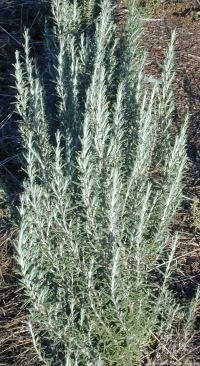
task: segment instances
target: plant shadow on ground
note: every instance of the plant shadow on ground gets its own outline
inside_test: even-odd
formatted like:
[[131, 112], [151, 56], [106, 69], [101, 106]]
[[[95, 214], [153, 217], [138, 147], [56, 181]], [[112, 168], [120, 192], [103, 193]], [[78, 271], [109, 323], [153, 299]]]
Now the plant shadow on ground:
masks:
[[[0, 335], [1, 341], [0, 350], [1, 366], [18, 365], [38, 365], [37, 357], [29, 347], [31, 343], [30, 337], [24, 327], [25, 311], [21, 308], [22, 296], [17, 290], [17, 279], [14, 271], [15, 267], [13, 241], [17, 235], [17, 231], [12, 223], [12, 215], [16, 213], [15, 209], [10, 211], [8, 207], [14, 208], [19, 201], [19, 195], [21, 191], [21, 183], [24, 176], [20, 169], [18, 158], [18, 149], [17, 117], [13, 111], [14, 91], [9, 87], [15, 83], [12, 76], [13, 70], [12, 65], [14, 61], [14, 50], [22, 48], [22, 35], [24, 26], [30, 27], [32, 43], [36, 53], [41, 51], [42, 37], [40, 27], [42, 16], [37, 5], [30, 1], [2, 0], [0, 7], [0, 95], [1, 105], [0, 162], [1, 176], [5, 183], [8, 193], [7, 197], [2, 199], [0, 211], [0, 279], [1, 283], [0, 296]], [[172, 231], [179, 231], [181, 244], [178, 254], [177, 267], [174, 273], [174, 281], [171, 288], [181, 302], [188, 302], [194, 295], [197, 287], [200, 282], [200, 257], [199, 238], [200, 230], [195, 226], [192, 214], [193, 199], [200, 200], [200, 130], [199, 125], [200, 75], [199, 62], [200, 46], [197, 41], [200, 30], [200, 23], [194, 1], [180, 3], [173, 1], [162, 1], [160, 5], [154, 8], [154, 13], [150, 16], [155, 20], [146, 22], [143, 43], [148, 52], [147, 65], [146, 71], [148, 75], [159, 77], [159, 66], [163, 60], [163, 52], [169, 40], [171, 30], [177, 28], [177, 43], [175, 52], [176, 58], [176, 77], [174, 85], [176, 113], [174, 119], [174, 133], [178, 132], [185, 114], [188, 110], [190, 114], [187, 149], [188, 155], [188, 167], [185, 177], [184, 199], [175, 219]], [[199, 327], [200, 320], [197, 316], [196, 327], [196, 335], [190, 350], [188, 350], [189, 357], [185, 366], [200, 361], [200, 353], [198, 345], [200, 337]], [[117, 0], [119, 21], [123, 21], [126, 14], [126, 8], [121, 0]], [[161, 361], [156, 361], [155, 357], [143, 364], [147, 365], [150, 361], [152, 366], [161, 365]], [[168, 359], [166, 365], [175, 365], [174, 361]], [[144, 0], [141, 5], [145, 6]]]

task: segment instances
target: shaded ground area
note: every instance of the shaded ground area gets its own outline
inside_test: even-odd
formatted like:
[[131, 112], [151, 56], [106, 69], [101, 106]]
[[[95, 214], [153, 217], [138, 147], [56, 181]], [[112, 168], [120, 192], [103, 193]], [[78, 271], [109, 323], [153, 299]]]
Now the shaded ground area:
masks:
[[[200, 189], [200, 99], [200, 5], [198, 1], [165, 1], [161, 3], [150, 16], [146, 16], [143, 44], [148, 51], [146, 75], [159, 78], [165, 50], [169, 42], [172, 30], [176, 27], [175, 64], [176, 76], [174, 84], [175, 101], [174, 132], [178, 131], [186, 113], [190, 113], [187, 148], [188, 154], [188, 167], [185, 177], [185, 189], [181, 208], [177, 214], [173, 230], [178, 230], [180, 234], [180, 244], [173, 288], [179, 298], [183, 301], [187, 301], [193, 296], [200, 281]], [[16, 116], [14, 116], [12, 104], [14, 92], [10, 86], [14, 84], [12, 76], [12, 64], [14, 60], [14, 50], [22, 48], [22, 35], [24, 24], [31, 27], [31, 34], [35, 47], [41, 43], [41, 34], [39, 28], [35, 25], [40, 23], [41, 15], [35, 1], [21, 0], [1, 0], [0, 5], [0, 119], [1, 123], [0, 138], [0, 168], [2, 180], [6, 181], [6, 186], [8, 190], [8, 197], [2, 197], [0, 203], [0, 366], [21, 365], [37, 365], [37, 358], [29, 349], [30, 339], [24, 327], [25, 313], [20, 308], [22, 295], [16, 291], [17, 287], [15, 268], [13, 241], [17, 234], [12, 221], [12, 213], [8, 208], [8, 201], [15, 204], [20, 190], [20, 174], [17, 156], [18, 145], [17, 140]], [[178, 365], [195, 365], [195, 362], [200, 362], [200, 355], [199, 344], [200, 338], [198, 317], [196, 324], [197, 332], [196, 337], [187, 350], [188, 357], [182, 360]], [[116, 0], [118, 17], [121, 26], [126, 15], [126, 8], [122, 0]], [[165, 358], [164, 364], [161, 359], [155, 356], [149, 361], [149, 365], [156, 366], [177, 364], [169, 357]], [[141, 6], [145, 7], [148, 1], [141, 1]]]

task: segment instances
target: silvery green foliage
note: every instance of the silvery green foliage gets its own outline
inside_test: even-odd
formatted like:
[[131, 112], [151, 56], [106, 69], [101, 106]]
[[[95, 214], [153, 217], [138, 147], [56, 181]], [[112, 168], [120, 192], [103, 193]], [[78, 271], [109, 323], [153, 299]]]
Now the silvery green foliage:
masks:
[[[178, 237], [171, 238], [169, 227], [180, 201], [182, 185], [181, 181], [186, 158], [185, 152], [186, 120], [173, 145], [170, 136], [173, 107], [172, 84], [173, 77], [172, 64], [174, 33], [166, 56], [161, 83], [151, 88], [147, 87], [143, 75], [145, 59], [138, 45], [142, 30], [138, 14], [134, 8], [130, 10], [125, 36], [117, 43], [112, 7], [109, 0], [103, 0], [96, 21], [91, 9], [89, 22], [79, 1], [51, 0], [53, 29], [46, 25], [46, 69], [41, 73], [30, 56], [28, 32], [25, 32], [24, 59], [17, 53], [15, 66], [17, 97], [16, 108], [22, 119], [20, 127], [25, 169], [27, 175], [19, 209], [21, 218], [19, 238], [17, 245], [17, 258], [20, 268], [22, 285], [26, 291], [29, 313], [28, 325], [36, 352], [42, 365], [75, 366], [139, 365], [146, 353], [156, 341], [160, 348], [173, 356], [190, 330], [198, 300], [194, 300], [189, 312], [191, 321], [185, 323], [186, 309], [180, 308], [169, 289]], [[176, 327], [187, 324], [180, 337], [176, 333]], [[154, 280], [159, 273], [160, 281]], [[94, 9], [93, 2], [87, 5]], [[168, 351], [169, 340], [172, 345]]]

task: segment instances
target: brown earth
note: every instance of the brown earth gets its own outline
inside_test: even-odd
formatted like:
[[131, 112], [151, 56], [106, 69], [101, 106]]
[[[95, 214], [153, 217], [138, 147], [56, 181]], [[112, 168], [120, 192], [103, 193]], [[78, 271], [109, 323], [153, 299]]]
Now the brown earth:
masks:
[[[195, 222], [194, 211], [200, 210], [200, 120], [200, 44], [199, 40], [200, 32], [200, 1], [170, 1], [165, 0], [160, 3], [150, 15], [145, 15], [145, 33], [143, 39], [143, 45], [147, 51], [147, 60], [146, 75], [159, 78], [166, 48], [169, 42], [172, 30], [176, 28], [175, 59], [175, 69], [176, 73], [174, 88], [176, 112], [174, 118], [174, 131], [179, 131], [186, 113], [190, 112], [187, 147], [188, 157], [188, 167], [185, 177], [185, 183], [184, 196], [181, 207], [176, 217], [173, 229], [180, 232], [180, 251], [177, 255], [178, 259], [173, 288], [178, 297], [184, 302], [190, 300], [200, 282], [200, 222]], [[31, 26], [32, 38], [36, 44], [41, 41], [41, 35], [39, 30], [35, 25], [39, 21], [41, 16], [38, 8], [33, 6], [30, 1], [23, 1], [1, 0], [0, 5], [0, 118], [2, 127], [0, 131], [0, 163], [1, 175], [7, 182], [9, 200], [15, 203], [20, 190], [20, 179], [19, 166], [17, 158], [17, 139], [16, 118], [13, 114], [13, 108], [12, 104], [14, 92], [9, 86], [14, 84], [11, 74], [13, 72], [12, 65], [14, 61], [14, 50], [21, 48], [23, 25]], [[36, 356], [28, 349], [31, 341], [24, 325], [25, 311], [21, 309], [21, 303], [22, 293], [16, 291], [18, 287], [14, 254], [13, 241], [16, 236], [16, 231], [12, 222], [12, 212], [8, 211], [6, 201], [0, 207], [0, 331], [0, 366], [20, 365], [25, 366], [38, 364]], [[163, 365], [170, 366], [177, 365], [190, 366], [200, 364], [200, 345], [199, 316], [197, 313], [196, 332], [194, 340], [190, 342], [184, 358], [178, 363], [172, 360], [161, 349], [159, 355], [154, 355], [145, 365], [159, 366]], [[122, 0], [115, 0], [119, 22], [123, 24], [127, 11]], [[144, 10], [148, 3], [144, 0], [139, 2]], [[196, 201], [196, 206], [192, 205]]]

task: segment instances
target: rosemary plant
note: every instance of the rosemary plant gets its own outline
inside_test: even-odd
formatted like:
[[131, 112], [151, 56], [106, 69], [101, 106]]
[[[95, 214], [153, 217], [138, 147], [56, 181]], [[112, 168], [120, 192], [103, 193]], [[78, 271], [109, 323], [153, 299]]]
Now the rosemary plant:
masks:
[[[20, 128], [23, 151], [22, 161], [26, 174], [19, 210], [20, 214], [19, 238], [16, 247], [22, 285], [27, 296], [28, 325], [36, 352], [42, 365], [60, 366], [78, 365], [83, 366], [140, 365], [146, 354], [157, 348], [167, 351], [173, 360], [183, 339], [190, 330], [198, 300], [198, 296], [189, 309], [180, 307], [169, 288], [178, 238], [170, 236], [170, 226], [181, 197], [183, 169], [186, 161], [185, 146], [187, 118], [179, 135], [173, 144], [170, 135], [173, 108], [172, 79], [174, 32], [167, 52], [162, 77], [162, 83], [149, 88], [144, 80], [145, 57], [138, 46], [143, 26], [135, 8], [130, 9], [126, 27], [120, 40], [116, 40], [116, 28], [113, 15], [114, 11], [109, 0], [102, 0], [99, 7], [95, 1], [50, 0], [51, 18], [45, 29], [45, 67], [38, 67], [30, 55], [29, 36], [25, 31], [24, 52], [23, 58], [17, 51], [15, 69], [17, 96], [16, 108], [21, 118]], [[182, 331], [176, 334], [177, 325]]]

